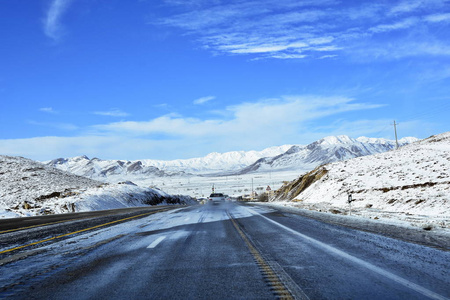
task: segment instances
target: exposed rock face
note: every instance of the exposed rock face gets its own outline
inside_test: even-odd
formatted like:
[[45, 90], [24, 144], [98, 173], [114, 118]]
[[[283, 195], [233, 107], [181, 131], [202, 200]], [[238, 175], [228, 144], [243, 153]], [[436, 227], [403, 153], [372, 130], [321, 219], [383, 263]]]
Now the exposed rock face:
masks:
[[328, 173], [327, 169], [323, 165], [301, 176], [297, 179], [291, 182], [286, 183], [279, 189], [275, 193], [275, 197], [271, 201], [289, 200], [293, 199], [298, 196], [298, 195], [309, 187], [315, 182], [319, 180]]

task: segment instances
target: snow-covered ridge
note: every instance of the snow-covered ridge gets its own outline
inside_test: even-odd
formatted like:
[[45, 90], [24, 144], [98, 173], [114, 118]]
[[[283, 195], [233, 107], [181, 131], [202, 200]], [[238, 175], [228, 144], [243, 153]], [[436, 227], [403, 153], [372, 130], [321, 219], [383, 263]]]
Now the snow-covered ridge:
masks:
[[190, 201], [190, 199], [170, 195], [155, 189], [140, 187], [128, 182], [120, 184], [107, 184], [94, 180], [69, 173], [44, 164], [20, 157], [0, 156], [0, 217], [11, 217], [70, 212], [96, 210], [155, 204], [162, 202], [175, 202]]
[[217, 172], [235, 170], [245, 167], [263, 157], [269, 157], [278, 155], [288, 150], [293, 145], [284, 145], [280, 146], [276, 146], [265, 149], [261, 151], [236, 151], [221, 153], [214, 152], [209, 154], [204, 157], [188, 159], [166, 161], [146, 159], [141, 161], [146, 165], [150, 165], [164, 170], [179, 171], [183, 171], [192, 173], [213, 172]]
[[[291, 200], [297, 205], [303, 207], [324, 210], [332, 209], [336, 213], [349, 213], [348, 195], [352, 195], [352, 208], [360, 214], [375, 214], [382, 215], [382, 213], [430, 216], [439, 216], [439, 226], [448, 226], [450, 218], [450, 131], [405, 146], [393, 151], [336, 162], [323, 166], [289, 184], [293, 190], [280, 190], [275, 200]], [[305, 176], [311, 176], [310, 181]]]
[[[280, 170], [298, 170], [305, 171], [314, 169], [316, 166], [332, 162], [389, 151], [396, 148], [396, 142], [392, 140], [362, 137], [354, 139], [344, 135], [339, 136], [329, 136], [305, 146], [292, 146], [289, 150], [282, 154], [274, 157], [264, 158], [257, 161], [255, 163], [240, 171], [239, 174], [243, 174], [251, 172], [260, 172]], [[399, 147], [418, 141], [417, 138], [408, 137], [398, 140]]]
[[111, 178], [118, 179], [132, 179], [136, 177], [168, 177], [189, 175], [189, 173], [199, 174], [219, 172], [239, 169], [247, 166], [262, 157], [278, 155], [284, 152], [292, 146], [290, 145], [285, 145], [281, 146], [272, 147], [259, 151], [238, 151], [222, 153], [211, 153], [204, 157], [199, 158], [185, 159], [166, 161], [146, 159], [134, 161], [116, 160], [103, 160], [96, 158], [90, 159], [86, 156], [81, 156], [70, 158], [59, 158], [45, 163], [50, 166], [82, 176], [104, 181]]

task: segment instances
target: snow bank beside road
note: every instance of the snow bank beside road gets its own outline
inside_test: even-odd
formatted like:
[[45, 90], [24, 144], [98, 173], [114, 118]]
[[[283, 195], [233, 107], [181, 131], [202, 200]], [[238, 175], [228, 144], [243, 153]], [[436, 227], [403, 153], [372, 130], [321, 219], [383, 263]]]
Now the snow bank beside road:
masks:
[[133, 206], [168, 204], [188, 204], [196, 202], [191, 197], [179, 195], [170, 195], [156, 189], [140, 187], [132, 184], [116, 184], [106, 186], [106, 187], [90, 189], [80, 195], [71, 198], [69, 201], [73, 201], [75, 207], [75, 211], [86, 211], [110, 209], [121, 208]]

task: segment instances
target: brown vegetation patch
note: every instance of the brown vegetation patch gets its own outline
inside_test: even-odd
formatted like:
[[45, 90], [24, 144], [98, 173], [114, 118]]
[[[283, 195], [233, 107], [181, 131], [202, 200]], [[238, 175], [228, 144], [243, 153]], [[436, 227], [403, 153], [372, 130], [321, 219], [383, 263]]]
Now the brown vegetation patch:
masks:
[[52, 193], [47, 195], [43, 195], [38, 197], [34, 200], [39, 201], [40, 201], [52, 198], [59, 197], [61, 196], [61, 192], [54, 192]]
[[277, 200], [282, 199], [286, 199], [290, 200], [296, 198], [299, 194], [305, 190], [315, 182], [319, 180], [328, 173], [324, 166], [320, 166], [315, 169], [298, 178], [298, 179], [288, 183], [284, 184], [281, 188], [276, 191], [275, 199]]

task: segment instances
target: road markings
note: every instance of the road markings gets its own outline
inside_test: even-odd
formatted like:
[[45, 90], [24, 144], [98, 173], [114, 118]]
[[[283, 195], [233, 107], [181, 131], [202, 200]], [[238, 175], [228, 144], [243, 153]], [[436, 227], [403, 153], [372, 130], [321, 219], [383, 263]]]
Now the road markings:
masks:
[[347, 253], [303, 234], [277, 222], [259, 213], [254, 210], [247, 207], [250, 212], [263, 218], [275, 225], [293, 234], [298, 236], [327, 251], [333, 254], [341, 257], [351, 261], [376, 273], [392, 280], [402, 285], [415, 291], [432, 299], [443, 300], [449, 300], [449, 299], [410, 281], [381, 268], [362, 260]]
[[150, 244], [147, 248], [151, 249], [154, 248], [166, 238], [166, 236], [161, 236], [158, 238]]
[[273, 267], [266, 261], [258, 249], [254, 245], [246, 234], [241, 228], [235, 219], [227, 211], [227, 214], [233, 225], [237, 231], [244, 241], [254, 258], [261, 272], [263, 277], [269, 285], [270, 289], [278, 299], [309, 299], [304, 293], [298, 294], [297, 297], [294, 297], [293, 293], [289, 290], [275, 271]]
[[58, 239], [64, 237], [83, 232], [113, 224], [128, 220], [129, 220], [140, 217], [157, 213], [169, 210], [170, 209], [163, 209], [155, 211], [134, 216], [121, 219], [106, 223], [87, 228], [73, 232], [53, 237], [28, 244], [12, 248], [2, 251], [0, 251], [0, 254], [2, 254], [10, 252], [27, 247], [43, 243], [49, 241]]
[[0, 231], [0, 234], [17, 231], [21, 230], [34, 228], [44, 226], [56, 224], [73, 221], [79, 220], [83, 220], [81, 219], [71, 219], [69, 220], [59, 221], [47, 223], [36, 225], [24, 227], [17, 228], [8, 230]]

